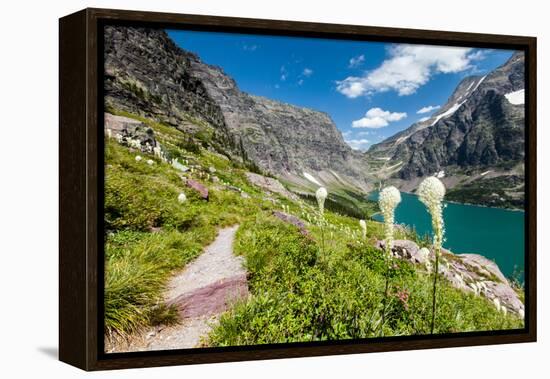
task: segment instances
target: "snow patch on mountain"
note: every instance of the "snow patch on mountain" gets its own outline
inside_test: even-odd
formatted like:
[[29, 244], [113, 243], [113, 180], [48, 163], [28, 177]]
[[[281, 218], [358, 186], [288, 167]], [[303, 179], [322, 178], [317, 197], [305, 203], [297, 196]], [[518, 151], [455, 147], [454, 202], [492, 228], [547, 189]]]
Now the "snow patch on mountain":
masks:
[[450, 116], [454, 113], [463, 105], [466, 100], [462, 101], [463, 102], [453, 104], [448, 110], [436, 116], [435, 120], [432, 122], [430, 126], [432, 126], [436, 124], [440, 119], [446, 118]]
[[304, 177], [311, 182], [319, 186], [322, 186], [322, 184], [315, 178], [310, 174], [306, 172], [303, 172]]
[[506, 99], [512, 104], [515, 105], [519, 105], [524, 104], [525, 100], [525, 96], [524, 89], [523, 89], [516, 91], [505, 94]]
[[472, 91], [473, 92], [478, 88], [480, 84], [484, 81], [487, 76], [488, 75], [486, 75], [482, 77], [479, 81], [475, 87]]

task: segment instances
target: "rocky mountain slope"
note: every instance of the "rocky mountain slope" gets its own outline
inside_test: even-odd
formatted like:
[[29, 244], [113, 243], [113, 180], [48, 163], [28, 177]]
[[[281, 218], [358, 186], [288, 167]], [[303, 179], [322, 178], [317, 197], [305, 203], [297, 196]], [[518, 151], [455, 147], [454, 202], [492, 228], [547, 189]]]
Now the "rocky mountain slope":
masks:
[[321, 184], [334, 188], [346, 188], [367, 190], [366, 171], [367, 162], [362, 155], [352, 150], [344, 141], [341, 134], [327, 114], [244, 93], [238, 87], [234, 80], [223, 72], [221, 68], [206, 64], [197, 56], [176, 46], [163, 30], [107, 26], [105, 30], [105, 95], [107, 107], [143, 115], [190, 133], [196, 133], [197, 125], [204, 124], [225, 147], [234, 155], [253, 162], [263, 170], [281, 178], [302, 190], [314, 189]]
[[[450, 190], [451, 199], [490, 205], [521, 207], [524, 197], [522, 184], [523, 173], [525, 116], [523, 96], [524, 84], [524, 55], [518, 51], [505, 64], [483, 77], [474, 76], [465, 78], [459, 85], [446, 104], [428, 120], [416, 124], [370, 149], [368, 154], [371, 159], [386, 159], [386, 175], [404, 190], [412, 190], [422, 177], [436, 174], [443, 178]], [[495, 182], [492, 186], [487, 180]]]

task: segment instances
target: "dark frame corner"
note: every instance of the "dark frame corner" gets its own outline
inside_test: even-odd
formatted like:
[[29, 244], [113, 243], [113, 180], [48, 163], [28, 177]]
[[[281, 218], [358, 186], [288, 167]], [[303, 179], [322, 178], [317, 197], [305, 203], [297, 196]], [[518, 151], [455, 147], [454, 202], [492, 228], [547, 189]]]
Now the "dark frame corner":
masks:
[[[59, 354], [60, 360], [85, 370], [97, 370], [297, 357], [496, 344], [536, 341], [536, 78], [536, 37], [527, 37], [359, 26], [206, 16], [88, 8], [59, 19], [59, 131], [59, 214]], [[359, 341], [338, 341], [321, 344], [295, 344], [232, 348], [195, 349], [141, 353], [102, 354], [102, 308], [100, 304], [102, 283], [101, 257], [102, 251], [98, 236], [102, 235], [100, 213], [102, 208], [100, 184], [103, 176], [102, 158], [103, 130], [97, 126], [102, 122], [101, 80], [102, 74], [101, 27], [106, 23], [144, 24], [162, 27], [192, 27], [200, 29], [262, 34], [295, 35], [314, 37], [379, 41], [384, 40], [415, 43], [521, 49], [526, 52], [526, 82], [528, 93], [526, 107], [526, 188], [526, 238], [528, 248], [526, 252], [526, 329], [499, 333], [470, 333], [423, 337], [388, 338], [366, 343]]]

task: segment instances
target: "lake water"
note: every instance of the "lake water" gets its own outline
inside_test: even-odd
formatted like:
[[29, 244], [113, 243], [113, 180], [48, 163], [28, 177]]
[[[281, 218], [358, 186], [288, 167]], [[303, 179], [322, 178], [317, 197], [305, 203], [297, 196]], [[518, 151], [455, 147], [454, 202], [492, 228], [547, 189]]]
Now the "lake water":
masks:
[[[448, 203], [444, 210], [445, 232], [446, 241], [443, 246], [455, 253], [477, 253], [495, 261], [505, 276], [511, 276], [515, 268], [523, 273], [524, 266], [525, 249], [524, 238], [524, 212], [462, 204]], [[396, 209], [396, 222], [414, 227], [419, 235], [431, 234], [431, 218], [426, 209], [415, 194], [401, 193], [402, 201]], [[372, 193], [368, 198], [378, 200], [378, 193]], [[380, 222], [384, 219], [378, 213], [374, 218]]]

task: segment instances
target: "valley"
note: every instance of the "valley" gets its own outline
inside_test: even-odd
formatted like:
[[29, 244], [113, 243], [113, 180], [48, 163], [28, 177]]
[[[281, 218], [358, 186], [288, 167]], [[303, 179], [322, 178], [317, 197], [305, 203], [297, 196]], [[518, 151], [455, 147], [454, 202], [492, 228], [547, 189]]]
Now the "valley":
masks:
[[[524, 252], [517, 233], [523, 213], [496, 208], [524, 209], [524, 162], [523, 56], [517, 53], [506, 63], [484, 77], [466, 76], [445, 104], [427, 120], [417, 123], [363, 152], [350, 148], [329, 114], [243, 92], [223, 68], [204, 63], [199, 56], [176, 45], [162, 29], [105, 26], [104, 124], [105, 136], [105, 333], [108, 352], [154, 350], [181, 346], [171, 337], [185, 341], [185, 347], [215, 347], [430, 334], [432, 278], [442, 277], [437, 295], [438, 309], [434, 333], [452, 333], [523, 328], [524, 322], [524, 290], [512, 267]], [[440, 268], [435, 274], [431, 263], [436, 256], [429, 233], [431, 219], [413, 195], [421, 182], [432, 175], [440, 179], [447, 189], [445, 200], [453, 202], [444, 213], [450, 239], [444, 242]], [[397, 210], [394, 245], [386, 250], [387, 230], [374, 194], [386, 186], [397, 186], [404, 200]], [[507, 224], [514, 240], [493, 243], [506, 228], [496, 225], [492, 233], [475, 235], [487, 221], [499, 216], [513, 220]], [[329, 193], [321, 207], [317, 192], [321, 186]], [[225, 264], [239, 275], [237, 282], [223, 269]], [[217, 307], [197, 307], [192, 298]], [[461, 204], [478, 204], [495, 208], [472, 207]], [[225, 291], [236, 290], [239, 296], [229, 296]]]

